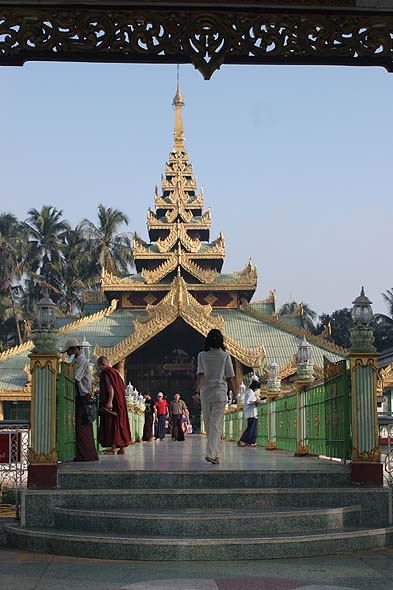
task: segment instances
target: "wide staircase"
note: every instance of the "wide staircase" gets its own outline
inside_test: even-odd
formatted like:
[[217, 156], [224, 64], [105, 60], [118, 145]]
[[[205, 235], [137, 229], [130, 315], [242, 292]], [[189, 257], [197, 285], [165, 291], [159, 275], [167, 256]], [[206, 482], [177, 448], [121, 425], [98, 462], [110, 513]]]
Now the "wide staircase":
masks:
[[7, 526], [7, 541], [9, 545], [29, 550], [81, 557], [132, 560], [240, 560], [300, 557], [333, 554], [380, 548], [393, 543], [393, 529], [391, 525], [391, 494], [388, 488], [356, 488], [351, 485], [349, 471], [328, 472], [322, 469], [311, 471], [223, 471], [212, 467], [212, 471], [156, 471], [84, 470], [60, 471], [57, 490], [27, 490], [23, 498], [21, 526]]

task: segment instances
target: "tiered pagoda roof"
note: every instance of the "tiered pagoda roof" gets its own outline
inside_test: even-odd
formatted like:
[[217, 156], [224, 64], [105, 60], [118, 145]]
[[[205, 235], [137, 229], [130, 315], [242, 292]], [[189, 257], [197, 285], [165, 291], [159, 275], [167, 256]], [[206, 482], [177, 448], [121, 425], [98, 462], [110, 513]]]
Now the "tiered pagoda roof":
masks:
[[[256, 269], [249, 262], [243, 271], [224, 275], [221, 272], [225, 256], [225, 241], [222, 233], [210, 243], [211, 215], [210, 209], [204, 210], [204, 201], [203, 188], [197, 193], [197, 184], [184, 142], [182, 111], [184, 102], [179, 85], [173, 103], [175, 109], [174, 144], [165, 168], [165, 174], [161, 180], [161, 195], [156, 187], [154, 198], [155, 211], [148, 209], [147, 225], [150, 242], [146, 242], [137, 235], [134, 240], [133, 253], [137, 273], [126, 277], [117, 277], [102, 270], [102, 288], [110, 300], [120, 292], [128, 292], [130, 296], [121, 298], [121, 307], [144, 307], [148, 301], [157, 303], [169, 290], [174, 277], [180, 274], [186, 282], [189, 292], [199, 292], [198, 300], [200, 303], [209, 302], [203, 296], [213, 299], [216, 307], [227, 307], [228, 297], [220, 297], [218, 293], [232, 291], [232, 301], [236, 301], [236, 308], [240, 303], [241, 298], [251, 299], [256, 287], [257, 276]], [[144, 293], [143, 297], [132, 297], [133, 292]]]

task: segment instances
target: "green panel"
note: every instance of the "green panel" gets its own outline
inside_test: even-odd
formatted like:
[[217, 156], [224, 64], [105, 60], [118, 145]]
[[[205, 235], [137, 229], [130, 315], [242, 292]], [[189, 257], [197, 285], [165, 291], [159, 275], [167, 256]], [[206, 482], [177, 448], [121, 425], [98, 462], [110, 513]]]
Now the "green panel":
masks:
[[326, 455], [326, 443], [325, 420], [325, 383], [315, 385], [305, 391], [302, 397], [301, 410], [301, 416], [304, 411], [305, 417], [305, 430], [303, 436], [302, 444], [308, 445], [308, 452], [312, 454]]
[[73, 379], [74, 370], [73, 366], [62, 363], [60, 373], [57, 379], [57, 444], [58, 460], [65, 461], [74, 459], [76, 455], [75, 428], [75, 398], [76, 392], [74, 378]]
[[268, 440], [268, 404], [266, 403], [258, 406], [257, 410], [258, 418], [257, 440], [256, 441], [257, 445], [262, 446], [267, 446]]
[[296, 452], [297, 448], [297, 394], [293, 394], [276, 400], [275, 409], [276, 421], [276, 442], [277, 448], [286, 450]]
[[242, 433], [242, 423], [241, 418], [243, 414], [243, 410], [242, 409], [232, 414], [233, 422], [233, 440], [237, 442], [239, 439]]
[[42, 367], [36, 364], [32, 377], [34, 384], [34, 389], [35, 393], [33, 403], [34, 427], [33, 434], [32, 447], [36, 453], [51, 454], [51, 435], [52, 413], [52, 386], [53, 373], [49, 365]]
[[351, 437], [351, 378], [350, 371], [346, 370], [343, 374], [336, 377], [330, 380], [325, 383], [326, 398], [326, 434], [327, 456], [347, 459], [351, 459], [351, 450], [352, 446]]
[[374, 378], [372, 366], [357, 366], [355, 370], [356, 386], [357, 395], [356, 400], [358, 431], [358, 441], [354, 441], [354, 446], [361, 452], [365, 451], [369, 452], [373, 450], [377, 443], [375, 436], [376, 429], [375, 422], [374, 391]]
[[344, 459], [351, 457], [351, 435], [350, 431], [351, 413], [350, 382], [350, 372], [346, 370], [341, 374], [331, 379], [308, 388], [305, 393], [305, 406], [300, 409], [305, 411], [306, 425], [305, 442], [308, 446], [309, 453]]
[[223, 432], [223, 436], [225, 440], [229, 440], [229, 430], [230, 418], [230, 414], [225, 414], [224, 417]]

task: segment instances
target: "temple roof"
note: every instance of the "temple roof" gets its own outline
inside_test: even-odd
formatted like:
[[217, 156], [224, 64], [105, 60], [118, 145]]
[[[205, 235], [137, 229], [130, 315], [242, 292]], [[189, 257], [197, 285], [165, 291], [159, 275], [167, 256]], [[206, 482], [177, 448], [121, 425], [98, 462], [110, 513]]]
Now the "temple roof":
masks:
[[[117, 362], [140, 347], [180, 317], [194, 329], [205, 335], [212, 326], [220, 327], [223, 332], [228, 352], [246, 366], [259, 368], [260, 373], [275, 359], [286, 375], [296, 373], [295, 355], [304, 331], [287, 325], [273, 316], [264, 315], [253, 308], [262, 304], [245, 304], [245, 309], [226, 309], [214, 310], [208, 305], [200, 305], [188, 291], [182, 278], [178, 276], [172, 283], [172, 289], [165, 299], [156, 305], [149, 305], [146, 310], [117, 309], [114, 301], [107, 309], [81, 319], [70, 318], [68, 325], [63, 317], [58, 322], [59, 331], [58, 344], [59, 350], [68, 338], [75, 337], [81, 340], [86, 338], [93, 347], [95, 355], [105, 354], [111, 358], [112, 362]], [[0, 355], [0, 391], [23, 391], [26, 384], [25, 368], [29, 362], [28, 355], [34, 346], [30, 341]], [[324, 354], [333, 362], [346, 357], [346, 351], [318, 337], [307, 335], [311, 347], [314, 364], [322, 370]]]

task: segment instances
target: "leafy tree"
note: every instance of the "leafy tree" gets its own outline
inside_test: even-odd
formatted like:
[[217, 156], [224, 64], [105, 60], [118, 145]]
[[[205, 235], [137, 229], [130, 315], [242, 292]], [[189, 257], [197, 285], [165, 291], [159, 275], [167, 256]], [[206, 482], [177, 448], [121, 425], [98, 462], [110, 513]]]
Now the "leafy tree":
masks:
[[31, 295], [39, 298], [43, 292], [43, 287], [47, 288], [52, 292], [51, 295], [59, 293], [58, 275], [61, 270], [65, 232], [69, 229], [68, 223], [62, 218], [63, 212], [51, 206], [43, 206], [41, 210], [31, 209], [28, 212], [28, 217], [25, 222], [25, 226], [29, 236], [29, 252], [28, 259], [31, 271], [30, 279], [31, 283], [29, 290]]
[[[0, 294], [7, 294], [12, 306], [14, 320], [18, 343], [21, 344], [22, 340], [19, 323], [17, 308], [17, 300], [23, 291], [20, 282], [22, 278], [25, 264], [27, 248], [27, 237], [23, 226], [13, 214], [9, 213], [4, 213], [0, 215]], [[2, 319], [7, 320], [4, 316]]]
[[299, 308], [302, 312], [301, 316], [301, 324], [304, 329], [313, 334], [315, 331], [315, 326], [314, 322], [317, 317], [317, 315], [315, 311], [311, 309], [308, 303], [291, 301], [283, 304], [279, 311], [279, 315], [283, 315], [294, 314], [299, 312]]
[[82, 223], [86, 238], [93, 241], [93, 249], [97, 263], [97, 273], [98, 275], [103, 267], [109, 272], [120, 273], [125, 273], [129, 272], [129, 268], [134, 266], [132, 251], [131, 235], [127, 233], [118, 233], [119, 229], [122, 224], [128, 225], [128, 217], [122, 212], [116, 209], [105, 208], [101, 203], [98, 208], [98, 224], [96, 225], [89, 220], [85, 219]]
[[374, 318], [374, 324], [375, 346], [379, 352], [385, 349], [393, 346], [393, 289], [390, 289], [381, 294], [388, 308], [388, 314], [376, 314]]
[[349, 330], [352, 326], [351, 310], [347, 308], [334, 311], [332, 314], [321, 314], [319, 317], [319, 322], [316, 329], [316, 334], [321, 334], [326, 327], [330, 326], [331, 340], [336, 344], [345, 348], [349, 348], [351, 343], [350, 340], [350, 334]]
[[68, 228], [64, 234], [63, 257], [61, 269], [61, 279], [62, 293], [59, 303], [68, 314], [72, 313], [75, 307], [80, 308], [82, 291], [88, 287], [92, 287], [95, 280], [95, 275], [96, 267], [91, 255], [91, 244], [85, 238], [81, 225], [77, 225], [74, 229]]

